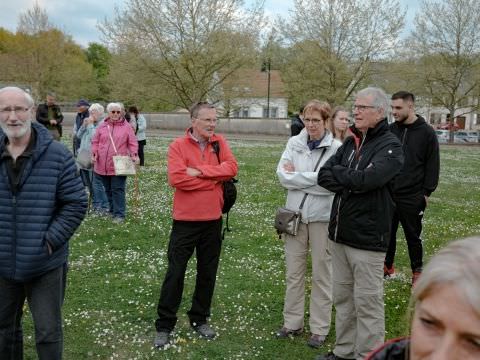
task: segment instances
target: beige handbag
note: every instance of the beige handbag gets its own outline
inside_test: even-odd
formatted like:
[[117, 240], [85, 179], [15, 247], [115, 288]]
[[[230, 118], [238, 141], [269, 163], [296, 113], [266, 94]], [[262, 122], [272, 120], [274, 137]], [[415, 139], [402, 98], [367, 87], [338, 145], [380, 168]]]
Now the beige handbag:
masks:
[[[130, 156], [126, 155], [114, 155], [113, 160], [115, 175], [120, 176], [136, 175], [136, 170], [135, 165]], [[114, 148], [115, 154], [118, 154], [117, 149], [114, 142], [110, 131], [110, 127], [108, 127], [108, 131], [111, 142]]]

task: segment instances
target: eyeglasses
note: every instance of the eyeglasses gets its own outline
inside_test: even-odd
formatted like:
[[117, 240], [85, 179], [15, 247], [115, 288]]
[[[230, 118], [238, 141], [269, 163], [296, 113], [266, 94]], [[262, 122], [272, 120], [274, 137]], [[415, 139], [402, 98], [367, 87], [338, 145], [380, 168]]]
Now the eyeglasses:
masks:
[[320, 124], [323, 120], [319, 119], [312, 119], [304, 118], [303, 121], [305, 123], [311, 123], [312, 125], [316, 125]]
[[372, 108], [376, 108], [376, 106], [364, 105], [354, 105], [352, 108], [352, 112], [356, 110], [359, 110], [357, 111], [362, 112], [366, 110], [367, 109]]
[[112, 110], [111, 109], [110, 113], [115, 114], [120, 114], [121, 112], [122, 111]]
[[9, 115], [10, 115], [11, 112], [13, 112], [17, 115], [24, 115], [32, 108], [28, 108], [19, 106], [16, 106], [12, 107], [7, 107], [0, 109], [0, 114], [5, 117]]
[[217, 123], [217, 119], [207, 119], [197, 118], [197, 119], [202, 121], [205, 122], [216, 124]]

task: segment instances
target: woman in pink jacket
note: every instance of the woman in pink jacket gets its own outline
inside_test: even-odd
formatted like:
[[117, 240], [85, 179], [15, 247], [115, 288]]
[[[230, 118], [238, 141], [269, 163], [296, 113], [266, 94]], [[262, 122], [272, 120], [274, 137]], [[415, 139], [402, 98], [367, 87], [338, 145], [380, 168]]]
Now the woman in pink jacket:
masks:
[[110, 212], [114, 222], [119, 223], [123, 222], [125, 218], [126, 208], [125, 192], [126, 180], [126, 176], [119, 176], [115, 175], [113, 160], [113, 156], [118, 155], [129, 155], [135, 163], [139, 162], [137, 155], [138, 145], [136, 137], [131, 127], [123, 116], [123, 112], [122, 105], [118, 103], [109, 103], [107, 106], [108, 117], [97, 128], [94, 136], [92, 140], [92, 159], [94, 163], [94, 176], [99, 177], [103, 184], [108, 198], [110, 208]]

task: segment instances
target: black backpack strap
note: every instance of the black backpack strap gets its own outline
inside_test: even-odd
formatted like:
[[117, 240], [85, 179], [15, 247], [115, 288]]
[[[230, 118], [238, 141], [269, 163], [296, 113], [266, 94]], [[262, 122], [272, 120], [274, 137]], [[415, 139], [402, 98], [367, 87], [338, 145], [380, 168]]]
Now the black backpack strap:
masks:
[[[226, 214], [226, 218], [225, 225], [222, 231], [221, 238], [222, 242], [225, 238], [225, 232], [231, 232], [232, 230], [230, 229], [228, 219], [229, 221], [229, 210]], [[221, 164], [219, 153], [220, 151], [219, 142], [217, 141], [215, 141], [211, 143], [211, 144], [217, 157], [219, 164]]]

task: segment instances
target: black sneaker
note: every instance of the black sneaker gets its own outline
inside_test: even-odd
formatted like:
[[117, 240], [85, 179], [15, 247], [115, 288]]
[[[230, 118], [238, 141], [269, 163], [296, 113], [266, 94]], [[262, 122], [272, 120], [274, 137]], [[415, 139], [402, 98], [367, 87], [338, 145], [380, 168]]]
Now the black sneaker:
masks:
[[193, 327], [193, 329], [202, 337], [208, 339], [214, 339], [216, 336], [216, 332], [207, 324], [204, 324]]
[[303, 329], [302, 328], [294, 330], [286, 328], [287, 327], [283, 327], [276, 332], [276, 336], [278, 339], [282, 339], [287, 338], [291, 336], [297, 336], [302, 334], [303, 333]]
[[344, 358], [337, 356], [332, 352], [329, 352], [329, 353], [316, 356], [314, 360], [356, 360], [354, 359]]
[[166, 331], [157, 331], [154, 341], [154, 346], [157, 348], [162, 348], [168, 344], [170, 343], [170, 336], [171, 332], [164, 330]]

